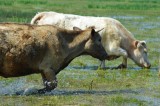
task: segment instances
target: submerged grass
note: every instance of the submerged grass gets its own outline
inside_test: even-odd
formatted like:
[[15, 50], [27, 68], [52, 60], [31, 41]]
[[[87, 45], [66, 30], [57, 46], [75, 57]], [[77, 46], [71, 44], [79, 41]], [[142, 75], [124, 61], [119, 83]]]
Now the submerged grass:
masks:
[[122, 62], [122, 58], [117, 59], [113, 61], [107, 61], [106, 64], [109, 69], [103, 70], [98, 69], [99, 61], [89, 56], [81, 56], [73, 60], [70, 65], [58, 74], [58, 86], [51, 94], [22, 96], [15, 95], [15, 92], [34, 87], [39, 88], [43, 87], [40, 75], [33, 75], [17, 78], [7, 78], [7, 79], [0, 77], [0, 106], [20, 106], [22, 105], [27, 106], [36, 105], [34, 106], [55, 105], [74, 105], [91, 106], [89, 105], [98, 106], [96, 105], [105, 106], [107, 105], [112, 106], [139, 105], [139, 106], [154, 105], [160, 105], [160, 85], [158, 73], [158, 66], [160, 55], [160, 45], [159, 47], [160, 38], [159, 37], [160, 33], [159, 29], [160, 25], [160, 1], [156, 0], [100, 0], [71, 0], [67, 1], [63, 0], [54, 1], [48, 0], [43, 1], [41, 0], [8, 0], [4, 1], [0, 0], [0, 22], [12, 22], [29, 23], [32, 18], [37, 12], [44, 11], [55, 11], [59, 12], [75, 14], [84, 15], [101, 16], [110, 17], [114, 18], [120, 21], [128, 30], [132, 32], [137, 39], [142, 40], [146, 40], [148, 48], [149, 55], [149, 59], [152, 65], [151, 69], [141, 69], [130, 60], [128, 62], [128, 69], [122, 70], [112, 70], [109, 68], [117, 66]]

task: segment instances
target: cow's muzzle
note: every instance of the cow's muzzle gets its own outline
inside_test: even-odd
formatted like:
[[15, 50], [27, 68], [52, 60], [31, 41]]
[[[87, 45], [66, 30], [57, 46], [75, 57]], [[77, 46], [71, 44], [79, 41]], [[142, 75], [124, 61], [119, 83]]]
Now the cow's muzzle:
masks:
[[149, 64], [145, 64], [144, 67], [148, 69], [150, 69], [151, 65], [150, 62]]

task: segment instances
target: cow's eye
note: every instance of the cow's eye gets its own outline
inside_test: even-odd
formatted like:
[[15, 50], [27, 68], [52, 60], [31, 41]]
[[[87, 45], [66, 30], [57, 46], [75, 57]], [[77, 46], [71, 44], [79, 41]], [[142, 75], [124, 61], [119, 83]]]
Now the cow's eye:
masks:
[[101, 39], [97, 40], [100, 42], [101, 42]]

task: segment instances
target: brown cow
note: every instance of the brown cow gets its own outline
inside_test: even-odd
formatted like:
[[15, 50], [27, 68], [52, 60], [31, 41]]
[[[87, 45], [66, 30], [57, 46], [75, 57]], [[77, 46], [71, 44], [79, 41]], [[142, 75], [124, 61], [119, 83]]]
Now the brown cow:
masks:
[[80, 55], [85, 54], [90, 55], [101, 60], [107, 58], [107, 54], [104, 49], [101, 43], [101, 38], [99, 34], [92, 28], [86, 28], [88, 29], [82, 31], [78, 29], [78, 31], [67, 30], [55, 27], [56, 26], [46, 25], [39, 26], [26, 24], [6, 23], [1, 23], [0, 26], [0, 76], [6, 77], [15, 77], [27, 75], [35, 73], [41, 73], [45, 86], [45, 88], [39, 91], [49, 91], [55, 88], [57, 85], [56, 75], [63, 69], [75, 58]]

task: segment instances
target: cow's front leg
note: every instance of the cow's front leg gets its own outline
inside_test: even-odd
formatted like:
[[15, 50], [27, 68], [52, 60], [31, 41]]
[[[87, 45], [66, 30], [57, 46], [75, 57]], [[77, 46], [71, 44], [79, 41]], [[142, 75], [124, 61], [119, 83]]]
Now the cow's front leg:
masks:
[[50, 91], [56, 88], [57, 86], [57, 84], [58, 82], [54, 71], [50, 69], [46, 70], [41, 73], [43, 81], [43, 83], [45, 87], [46, 88], [44, 88], [40, 90], [39, 89], [39, 93], [45, 93], [46, 91]]
[[122, 64], [121, 64], [117, 67], [116, 68], [116, 69], [121, 68], [126, 68], [127, 66], [127, 59], [128, 55], [126, 51], [127, 50], [125, 50], [121, 48], [112, 48], [111, 52], [113, 52], [110, 54], [114, 55], [118, 57], [118, 56], [122, 56], [123, 58]]
[[44, 87], [45, 85], [45, 83], [47, 80], [44, 74], [45, 73], [41, 73], [42, 78], [43, 82]]
[[117, 68], [117, 69], [121, 68], [119, 69], [127, 68], [127, 59], [128, 55], [126, 51], [124, 49], [120, 49], [119, 52], [120, 56], [124, 57], [123, 58], [122, 64], [120, 64]]
[[122, 65], [121, 63], [117, 68], [118, 69], [128, 68], [127, 67], [127, 58], [125, 57], [123, 57]]
[[57, 82], [58, 84], [57, 79], [55, 73], [53, 70], [46, 70], [48, 71], [44, 71], [43, 73], [46, 79], [46, 81], [44, 83], [46, 87], [47, 90], [50, 91], [57, 87]]

